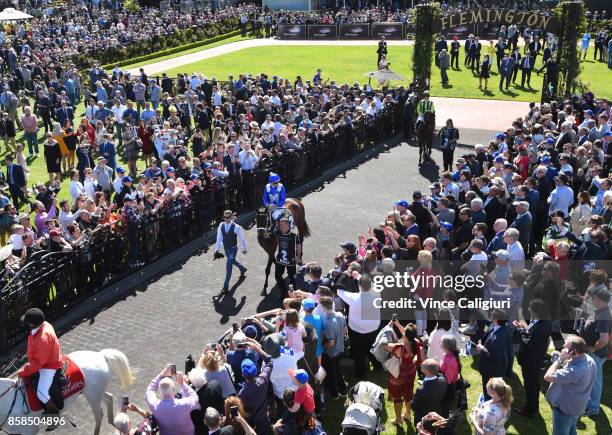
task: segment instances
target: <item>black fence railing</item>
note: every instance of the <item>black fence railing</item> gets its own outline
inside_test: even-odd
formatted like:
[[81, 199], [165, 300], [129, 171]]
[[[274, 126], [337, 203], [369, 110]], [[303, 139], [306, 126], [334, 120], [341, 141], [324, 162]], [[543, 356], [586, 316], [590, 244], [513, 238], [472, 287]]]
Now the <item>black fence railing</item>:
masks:
[[279, 173], [287, 189], [306, 183], [320, 175], [325, 170], [331, 168], [379, 142], [400, 133], [403, 107], [392, 101], [384, 106], [376, 117], [363, 117], [348, 125], [343, 125], [316, 141], [309, 140], [298, 150], [286, 152], [279, 156], [263, 157], [250, 176], [227, 177], [223, 180], [214, 180], [198, 191], [192, 190], [188, 200], [178, 200], [164, 205], [156, 215], [145, 215], [138, 229], [118, 223], [112, 226], [101, 226], [84, 242], [78, 244], [73, 251], [42, 254], [19, 270], [14, 276], [3, 278], [5, 284], [0, 293], [0, 353], [4, 353], [26, 336], [19, 322], [24, 312], [31, 307], [39, 307], [52, 319], [61, 316], [84, 299], [130, 274], [130, 252], [141, 264], [148, 264], [209, 231], [220, 221], [223, 210], [249, 211], [261, 203], [261, 196], [270, 171]]

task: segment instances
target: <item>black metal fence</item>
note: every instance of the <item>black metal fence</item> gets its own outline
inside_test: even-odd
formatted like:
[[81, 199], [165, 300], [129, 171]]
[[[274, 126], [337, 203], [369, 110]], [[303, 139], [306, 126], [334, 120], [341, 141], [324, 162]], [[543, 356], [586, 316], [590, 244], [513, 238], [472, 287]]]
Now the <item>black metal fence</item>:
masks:
[[28, 263], [6, 282], [0, 293], [0, 353], [4, 353], [26, 336], [20, 324], [20, 318], [26, 310], [32, 307], [40, 307], [51, 319], [62, 315], [87, 297], [128, 275], [132, 270], [129, 264], [129, 249], [136, 250], [139, 262], [146, 265], [209, 231], [219, 222], [223, 210], [249, 211], [261, 203], [261, 196], [270, 171], [279, 172], [285, 186], [289, 189], [314, 179], [324, 171], [348, 159], [379, 142], [400, 133], [403, 107], [393, 102], [386, 104], [375, 118], [364, 117], [349, 125], [343, 125], [316, 141], [307, 141], [301, 149], [284, 153], [278, 157], [263, 158], [247, 181], [239, 177], [228, 178], [192, 193], [186, 202], [178, 201], [163, 207], [156, 216], [145, 216], [137, 230], [119, 224], [114, 227], [101, 227], [90, 238], [70, 252], [47, 253]]

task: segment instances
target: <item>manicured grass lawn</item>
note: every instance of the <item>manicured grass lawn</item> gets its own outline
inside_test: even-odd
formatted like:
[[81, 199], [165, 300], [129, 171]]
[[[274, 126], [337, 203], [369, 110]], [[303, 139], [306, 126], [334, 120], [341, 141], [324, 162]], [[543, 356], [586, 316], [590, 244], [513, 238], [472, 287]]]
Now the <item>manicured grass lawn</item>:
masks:
[[[535, 418], [525, 418], [513, 411], [506, 427], [507, 435], [544, 435], [552, 433], [552, 411], [544, 397], [547, 386], [542, 382], [543, 388], [540, 397], [540, 416]], [[612, 419], [612, 384], [610, 380], [612, 376], [612, 367], [609, 362], [604, 368], [604, 383], [601, 402], [603, 411], [596, 418], [590, 417], [581, 417], [578, 426], [578, 434], [597, 434], [606, 435], [610, 434], [610, 423]], [[470, 357], [462, 357], [462, 371], [464, 378], [472, 385], [468, 390], [468, 405], [470, 409], [477, 403], [481, 390], [482, 383], [477, 367], [477, 363]], [[341, 424], [345, 411], [343, 401], [326, 401], [328, 410], [323, 422], [328, 434], [337, 434], [341, 432]], [[413, 425], [398, 428], [390, 423], [395, 417], [392, 403], [387, 401], [382, 417], [385, 434], [415, 434]], [[515, 362], [514, 373], [519, 377], [512, 380], [511, 384], [513, 388], [514, 404], [520, 406], [524, 404], [524, 392], [520, 368]], [[457, 435], [468, 435], [474, 433], [472, 426], [464, 419], [459, 424], [456, 431]], [[374, 373], [369, 380], [385, 388], [387, 382], [385, 373]], [[348, 376], [349, 386], [353, 386], [358, 380]], [[419, 386], [415, 381], [415, 389]]]
[[153, 62], [158, 62], [174, 58], [188, 54], [192, 53], [197, 52], [205, 51], [211, 48], [231, 43], [249, 39], [252, 39], [252, 36], [248, 36], [244, 38], [238, 35], [200, 47], [194, 48], [176, 53], [156, 58], [153, 60], [149, 60], [128, 65], [121, 68], [124, 70], [128, 70], [140, 67], [149, 64]]
[[[243, 50], [189, 64], [166, 71], [171, 77], [184, 72], [199, 72], [209, 76], [214, 76], [220, 80], [225, 80], [230, 73], [236, 76], [241, 73], [257, 74], [263, 72], [288, 78], [293, 81], [298, 74], [304, 79], [311, 80], [317, 68], [322, 68], [324, 78], [329, 78], [339, 83], [367, 82], [363, 74], [376, 70], [376, 46], [275, 46], [273, 47], [257, 47]], [[444, 97], [478, 98], [523, 101], [540, 101], [542, 77], [533, 72], [531, 82], [532, 90], [520, 87], [520, 70], [517, 76], [517, 85], [511, 85], [508, 92], [500, 92], [496, 64], [492, 69], [487, 92], [478, 90], [478, 75], [463, 66], [463, 50], [460, 55], [460, 70], [448, 70], [450, 83], [442, 87], [439, 69], [434, 66], [432, 70], [432, 95]], [[612, 96], [612, 72], [605, 64], [585, 61], [581, 80], [591, 83], [591, 88], [597, 95]], [[412, 76], [412, 46], [395, 46], [390, 42], [388, 59], [391, 63], [391, 69], [411, 80]], [[541, 56], [537, 61], [537, 67], [541, 67]]]

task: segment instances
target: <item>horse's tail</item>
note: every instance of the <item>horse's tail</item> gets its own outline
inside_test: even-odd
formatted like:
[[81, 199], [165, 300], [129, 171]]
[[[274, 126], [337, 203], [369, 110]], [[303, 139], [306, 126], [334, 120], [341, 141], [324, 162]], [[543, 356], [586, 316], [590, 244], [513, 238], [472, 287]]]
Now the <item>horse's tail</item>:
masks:
[[291, 198], [287, 200], [290, 202], [286, 206], [290, 211], [293, 215], [296, 226], [301, 237], [306, 238], [311, 235], [310, 229], [307, 223], [305, 215], [305, 209], [303, 204], [299, 199]]
[[129, 362], [125, 354], [118, 350], [114, 349], [104, 349], [99, 352], [104, 356], [107, 363], [110, 367], [113, 373], [119, 375], [123, 389], [127, 392], [127, 388], [134, 382], [134, 372], [130, 367]]

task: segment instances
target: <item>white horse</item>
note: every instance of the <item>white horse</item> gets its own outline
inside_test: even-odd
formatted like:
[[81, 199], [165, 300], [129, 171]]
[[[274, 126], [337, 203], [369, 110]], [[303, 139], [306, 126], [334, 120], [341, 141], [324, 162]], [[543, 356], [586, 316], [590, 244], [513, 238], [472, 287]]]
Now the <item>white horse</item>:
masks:
[[[99, 352], [85, 351], [77, 351], [69, 354], [70, 359], [82, 370], [86, 387], [81, 392], [66, 399], [64, 405], [63, 412], [72, 405], [79, 395], [83, 394], [89, 402], [95, 418], [95, 426], [94, 435], [99, 435], [103, 416], [102, 401], [106, 402], [109, 423], [112, 424], [114, 419], [113, 410], [113, 396], [106, 391], [112, 374], [119, 376], [123, 390], [127, 391], [128, 386], [133, 382], [133, 372], [130, 368], [127, 357], [120, 351], [113, 349], [104, 349]], [[42, 417], [43, 410], [35, 412], [31, 411], [25, 402], [26, 393], [24, 385], [16, 379], [0, 378], [0, 432], [4, 431], [9, 434], [34, 435], [39, 431], [39, 425], [14, 425], [12, 417], [28, 417]], [[87, 433], [80, 428], [79, 432]]]

